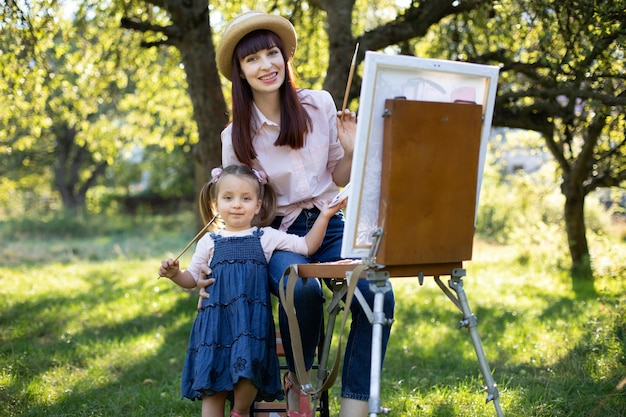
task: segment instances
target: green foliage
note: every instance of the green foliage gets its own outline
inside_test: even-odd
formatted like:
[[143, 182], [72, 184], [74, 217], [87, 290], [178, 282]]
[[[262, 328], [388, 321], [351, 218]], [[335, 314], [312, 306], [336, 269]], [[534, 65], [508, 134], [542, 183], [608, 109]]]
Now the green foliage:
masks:
[[162, 196], [167, 198], [174, 197], [180, 197], [193, 194], [193, 164], [189, 163], [193, 158], [191, 145], [187, 143], [174, 147], [169, 151], [165, 151], [162, 146], [158, 144], [141, 147], [138, 144], [135, 148], [126, 150], [109, 170], [109, 176], [104, 184], [113, 191], [120, 187], [124, 189], [124, 195], [136, 195], [140, 193], [148, 193]]
[[[513, 151], [521, 144], [524, 149], [535, 149], [541, 153], [541, 143], [536, 143], [537, 137], [525, 135], [507, 135], [513, 139], [506, 143], [503, 135], [496, 135], [491, 138], [481, 190], [476, 232], [482, 238], [501, 244], [520, 246], [518, 262], [526, 263], [532, 257], [541, 256], [556, 267], [565, 271], [572, 265], [569, 258], [563, 211], [564, 197], [554, 186], [557, 168], [553, 160], [546, 161], [539, 170], [530, 174], [520, 171], [510, 174], [505, 173], [504, 155]], [[585, 212], [585, 225], [590, 246], [590, 264], [597, 275], [613, 275], [623, 273], [623, 268], [612, 265], [610, 259], [616, 254], [615, 249], [607, 242], [623, 235], [624, 223], [619, 213], [619, 206], [608, 211], [601, 200], [602, 193], [593, 193], [586, 199]], [[534, 248], [546, 245], [553, 250], [547, 252], [537, 252]], [[600, 244], [603, 249], [598, 251], [595, 244]]]
[[[194, 114], [179, 53], [175, 48], [138, 48], [139, 35], [119, 28], [120, 17], [131, 15], [167, 28], [173, 22], [166, 9], [145, 1], [82, 2], [46, 2], [7, 3], [2, 10], [3, 47], [0, 63], [0, 89], [8, 104], [0, 109], [0, 192], [0, 205], [6, 215], [33, 212], [75, 204], [97, 213], [114, 212], [120, 198], [141, 192], [176, 197], [190, 193], [193, 147], [200, 140], [193, 120], [216, 115]], [[567, 198], [579, 190], [586, 196], [597, 187], [623, 186], [624, 177], [625, 128], [623, 64], [625, 2], [576, 2], [566, 7], [554, 0], [503, 1], [482, 2], [470, 12], [452, 14], [433, 25], [424, 37], [406, 40], [400, 45], [389, 45], [389, 50], [429, 57], [497, 63], [502, 66], [496, 122], [542, 132], [563, 176], [562, 187]], [[295, 62], [303, 87], [320, 88], [327, 74], [329, 35], [338, 28], [327, 27], [326, 2], [244, 1], [210, 5], [210, 22], [216, 43], [225, 24], [242, 11], [256, 9], [283, 14], [293, 21], [299, 33], [299, 50]], [[561, 238], [557, 209], [551, 209], [549, 221], [541, 222], [546, 214], [518, 217], [514, 200], [496, 210], [490, 200], [506, 199], [506, 191], [501, 196], [488, 194], [479, 217], [480, 234], [499, 241], [530, 242]], [[432, 10], [430, 1], [349, 2], [352, 34], [388, 33], [400, 30], [405, 10]], [[544, 183], [527, 177], [517, 179], [525, 188], [521, 204], [534, 205], [536, 198], [531, 196], [538, 188], [541, 198], [557, 200]], [[534, 224], [537, 229], [517, 237], [512, 231], [519, 222]], [[162, 41], [162, 33], [156, 29], [140, 35], [147, 43]], [[142, 161], [132, 161], [126, 156], [141, 148]], [[454, 2], [460, 11], [472, 2]], [[207, 101], [207, 97], [195, 97], [195, 103]], [[60, 5], [71, 4], [72, 14]], [[584, 259], [594, 259], [582, 250]]]
[[[486, 238], [492, 239], [502, 244], [517, 243], [527, 244], [532, 246], [547, 239], [554, 242], [564, 241], [563, 228], [562, 197], [554, 188], [554, 164], [549, 161], [543, 164], [540, 170], [531, 174], [521, 170], [510, 174], [506, 174], [504, 155], [513, 151], [519, 142], [518, 136], [508, 144], [503, 141], [503, 136], [499, 135], [490, 139], [485, 171], [481, 188], [480, 202], [477, 220], [477, 233]], [[533, 146], [526, 143], [523, 147]]]
[[485, 2], [479, 9], [448, 17], [432, 30], [428, 37], [417, 42], [416, 50], [433, 57], [500, 65], [499, 87], [493, 125], [532, 130], [540, 133], [554, 159], [560, 178], [560, 188], [564, 198], [564, 220], [573, 271], [590, 279], [590, 258], [584, 221], [584, 201], [591, 192], [602, 187], [624, 187], [626, 177], [626, 142], [625, 138], [626, 108], [624, 71], [626, 4], [624, 0], [609, 3], [584, 1], [565, 4], [554, 0], [503, 1]]
[[[0, 69], [5, 76], [0, 83], [1, 90], [11, 104], [0, 109], [0, 122], [9, 129], [0, 131], [0, 151], [4, 155], [0, 169], [6, 184], [16, 192], [32, 190], [31, 183], [36, 181], [40, 187], [43, 179], [61, 195], [65, 208], [83, 207], [87, 190], [101, 180], [105, 167], [124, 162], [120, 157], [129, 149], [150, 146], [144, 153], [164, 154], [178, 147], [189, 155], [191, 145], [197, 141], [194, 127], [190, 100], [186, 92], [184, 73], [178, 64], [179, 56], [130, 46], [134, 41], [132, 34], [118, 27], [123, 10], [106, 3], [94, 4], [78, 2], [72, 15], [62, 15], [58, 7], [47, 9], [43, 5], [25, 5], [31, 14], [27, 26], [13, 22], [2, 27], [3, 35], [15, 39], [0, 61]], [[189, 163], [179, 163], [175, 155], [168, 163], [169, 181], [184, 178], [178, 188], [188, 192]], [[147, 163], [152, 160], [163, 161], [160, 155], [155, 157], [145, 156], [142, 169], [160, 173], [164, 171]], [[115, 186], [129, 187], [122, 174]], [[26, 48], [24, 40], [28, 34], [32, 35], [30, 48]], [[121, 173], [121, 167], [109, 172]], [[165, 193], [172, 192], [170, 187], [165, 187]]]

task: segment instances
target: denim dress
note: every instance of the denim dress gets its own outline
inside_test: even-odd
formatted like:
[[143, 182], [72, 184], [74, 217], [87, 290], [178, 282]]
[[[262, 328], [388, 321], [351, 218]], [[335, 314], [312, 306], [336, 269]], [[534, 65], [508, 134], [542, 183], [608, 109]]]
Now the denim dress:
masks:
[[263, 232], [258, 229], [248, 236], [224, 237], [215, 233], [211, 234], [215, 244], [213, 257], [210, 264], [215, 282], [209, 289], [210, 297], [204, 300], [192, 327], [181, 382], [181, 396], [194, 400], [226, 390], [231, 398], [235, 383], [243, 379], [249, 379], [258, 390], [256, 401], [271, 401], [283, 398], [278, 358], [276, 352], [275, 330], [268, 286], [268, 266], [260, 241]]

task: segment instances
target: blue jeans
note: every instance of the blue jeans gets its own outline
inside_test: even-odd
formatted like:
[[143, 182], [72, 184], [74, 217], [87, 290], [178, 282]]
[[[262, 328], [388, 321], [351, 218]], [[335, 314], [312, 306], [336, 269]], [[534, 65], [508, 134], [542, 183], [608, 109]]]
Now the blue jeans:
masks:
[[[341, 397], [365, 401], [369, 400], [371, 358], [372, 326], [356, 297], [351, 304], [352, 321], [343, 360]], [[300, 279], [295, 287], [294, 300], [301, 335], [305, 365], [308, 370], [312, 367], [320, 337], [320, 332], [322, 325], [324, 299], [319, 279]], [[269, 262], [270, 280], [270, 289], [274, 295], [278, 295], [279, 282], [288, 267], [293, 264], [301, 264], [313, 262], [328, 262], [340, 260], [344, 221], [341, 211], [330, 220], [323, 244], [316, 253], [308, 257], [285, 251], [276, 251]], [[319, 214], [319, 209], [304, 210], [288, 230], [287, 232], [303, 236], [309, 231]], [[287, 316], [281, 304], [279, 308], [279, 323], [282, 341], [285, 351], [288, 368], [293, 371], [294, 365]], [[393, 318], [395, 303], [393, 291], [389, 291], [385, 293], [384, 306], [385, 318]], [[374, 293], [370, 290], [368, 280], [360, 279], [357, 285], [369, 305], [373, 308]], [[383, 326], [382, 354], [384, 359], [390, 333], [390, 326]], [[277, 227], [280, 222], [278, 218], [273, 226]]]

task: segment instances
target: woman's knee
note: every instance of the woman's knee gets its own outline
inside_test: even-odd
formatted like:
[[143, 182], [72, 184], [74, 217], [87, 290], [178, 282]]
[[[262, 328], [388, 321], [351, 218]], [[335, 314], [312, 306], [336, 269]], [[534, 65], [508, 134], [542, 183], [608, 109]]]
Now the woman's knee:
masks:
[[305, 279], [299, 278], [299, 282], [297, 282], [294, 291], [294, 303], [300, 308], [305, 304], [309, 305], [312, 304], [321, 304], [324, 302], [322, 288], [320, 282], [317, 278], [307, 278]]
[[[306, 259], [301, 255], [292, 252], [284, 251], [275, 251], [269, 262], [270, 288], [275, 295], [278, 295], [278, 287], [280, 280], [285, 276], [289, 277], [286, 273], [290, 265], [306, 263]], [[284, 280], [286, 285], [287, 279]]]

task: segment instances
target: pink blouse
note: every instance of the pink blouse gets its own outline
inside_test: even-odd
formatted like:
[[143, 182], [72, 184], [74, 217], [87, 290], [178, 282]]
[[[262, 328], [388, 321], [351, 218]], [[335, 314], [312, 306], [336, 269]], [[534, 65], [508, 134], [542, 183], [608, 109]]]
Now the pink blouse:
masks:
[[[337, 164], [344, 155], [344, 151], [338, 139], [336, 107], [331, 96], [326, 90], [298, 90], [300, 99], [311, 118], [312, 130], [305, 136], [305, 147], [295, 150], [287, 146], [275, 147], [274, 143], [278, 137], [280, 126], [266, 118], [254, 104], [253, 127], [254, 131], [253, 144], [257, 157], [253, 167], [267, 172], [269, 182], [277, 193], [277, 215], [284, 216], [280, 229], [285, 230], [290, 226], [304, 208], [322, 207], [325, 201], [333, 198], [339, 190], [333, 181], [332, 174]], [[221, 132], [222, 148], [222, 166], [240, 163], [235, 156], [232, 140], [232, 123]]]

